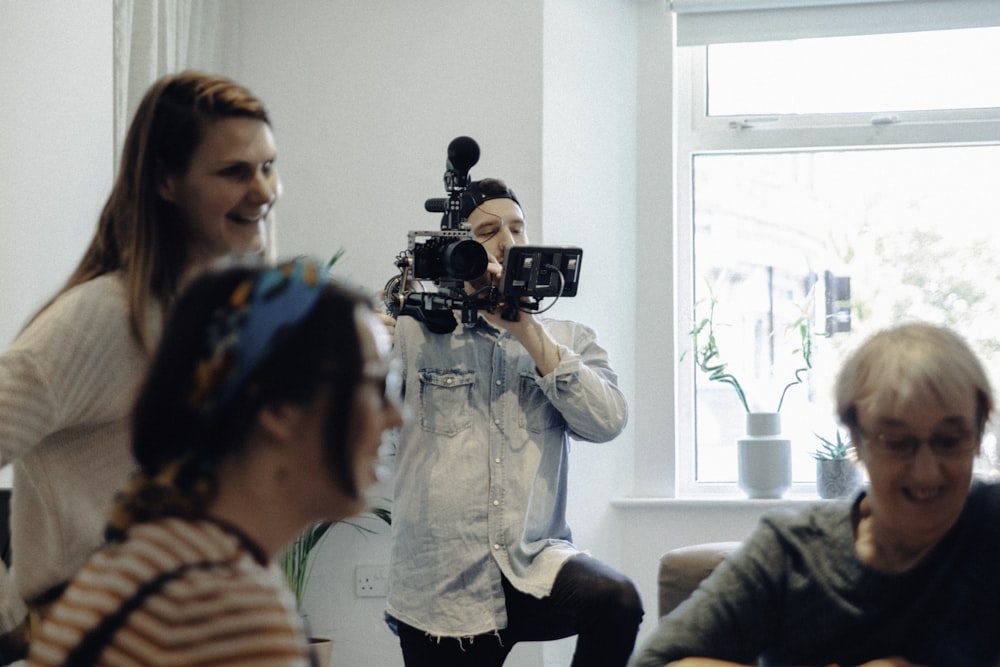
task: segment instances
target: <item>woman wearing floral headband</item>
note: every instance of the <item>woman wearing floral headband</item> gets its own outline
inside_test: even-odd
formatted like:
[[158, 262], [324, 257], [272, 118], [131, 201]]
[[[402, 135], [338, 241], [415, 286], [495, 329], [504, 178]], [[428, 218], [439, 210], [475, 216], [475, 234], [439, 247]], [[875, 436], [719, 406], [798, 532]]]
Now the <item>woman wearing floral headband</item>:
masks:
[[364, 510], [363, 491], [372, 484], [382, 431], [402, 424], [388, 358], [391, 340], [366, 299], [329, 281], [321, 264], [300, 259], [269, 270], [239, 268], [210, 273], [197, 280], [176, 305], [134, 414], [133, 450], [142, 469], [117, 499], [109, 529], [110, 544], [87, 563], [48, 615], [32, 645], [28, 663], [34, 665], [159, 664], [307, 665], [309, 657], [302, 625], [295, 612], [295, 602], [272, 559], [302, 530], [316, 521], [341, 519]]
[[[135, 467], [128, 450], [128, 414], [161, 332], [162, 318], [178, 291], [201, 268], [222, 257], [267, 252], [270, 213], [280, 192], [275, 145], [266, 108], [246, 89], [230, 80], [196, 72], [185, 72], [157, 80], [141, 101], [126, 137], [119, 172], [88, 249], [64, 287], [40, 311], [0, 358], [0, 465], [14, 463], [12, 523], [13, 578], [18, 596], [42, 614], [70, 577], [98, 547], [115, 490]], [[9, 629], [24, 617], [24, 606], [16, 598], [0, 609], [0, 631]]]

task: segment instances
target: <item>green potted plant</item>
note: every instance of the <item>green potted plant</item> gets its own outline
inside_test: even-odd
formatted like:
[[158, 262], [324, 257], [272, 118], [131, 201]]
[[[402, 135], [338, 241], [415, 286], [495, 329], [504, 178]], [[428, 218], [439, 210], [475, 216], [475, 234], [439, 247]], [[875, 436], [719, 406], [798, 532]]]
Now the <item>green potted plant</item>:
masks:
[[334, 523], [330, 522], [321, 522], [311, 526], [297, 536], [284, 552], [281, 557], [280, 564], [290, 589], [294, 593], [298, 607], [301, 611], [307, 576], [310, 554], [318, 546], [329, 529]]
[[[283, 553], [279, 561], [289, 587], [294, 594], [300, 610], [302, 608], [303, 598], [310, 569], [310, 555], [320, 544], [330, 528], [338, 522], [319, 522], [308, 528], [298, 535]], [[376, 518], [382, 521], [387, 525], [391, 525], [391, 509], [384, 507], [375, 507], [370, 512], [370, 518]], [[373, 529], [352, 521], [343, 521], [359, 531], [369, 533], [375, 533]]]
[[[710, 381], [721, 382], [732, 386], [746, 412], [752, 412], [744, 389], [736, 376], [727, 370], [728, 364], [720, 361], [721, 356], [714, 328], [715, 309], [717, 301], [713, 295], [709, 300], [709, 311], [706, 317], [702, 318], [690, 332], [693, 341], [694, 363], [703, 372], [707, 374]], [[780, 413], [788, 390], [805, 381], [805, 375], [812, 367], [812, 333], [807, 315], [803, 312], [788, 328], [798, 333], [800, 345], [792, 354], [801, 356], [802, 364], [794, 371], [792, 379], [783, 387], [774, 412]]]
[[826, 499], [842, 498], [850, 496], [860, 485], [860, 474], [854, 459], [854, 450], [849, 438], [844, 439], [839, 428], [832, 440], [815, 433], [820, 442], [813, 454], [816, 464], [816, 477], [817, 491], [820, 497]]
[[796, 332], [800, 343], [794, 354], [801, 357], [801, 362], [794, 371], [792, 379], [783, 387], [774, 412], [759, 412], [751, 410], [745, 391], [737, 377], [728, 370], [728, 364], [722, 361], [715, 330], [715, 309], [717, 302], [713, 294], [709, 300], [708, 314], [697, 323], [690, 333], [693, 340], [694, 362], [698, 369], [707, 374], [710, 381], [720, 382], [732, 386], [746, 413], [746, 436], [737, 440], [738, 472], [738, 484], [750, 498], [780, 498], [791, 485], [791, 442], [781, 436], [780, 412], [788, 391], [793, 387], [804, 382], [807, 374], [812, 367], [812, 333], [806, 308], [788, 329]]
[[[334, 522], [321, 522], [311, 526], [298, 535], [281, 556], [280, 563], [285, 575], [286, 580], [296, 599], [297, 607], [301, 613], [311, 553], [318, 546]], [[309, 636], [310, 647], [314, 654], [317, 666], [325, 667], [330, 664], [332, 652], [332, 639], [321, 637]]]
[[837, 430], [834, 440], [830, 440], [818, 434], [814, 434], [816, 438], [820, 440], [820, 444], [813, 453], [813, 458], [818, 461], [837, 461], [848, 460], [853, 451], [849, 438], [844, 440], [840, 430]]
[[[352, 521], [341, 522], [320, 522], [311, 526], [298, 535], [282, 554], [279, 561], [289, 587], [294, 594], [299, 611], [302, 612], [305, 591], [313, 562], [311, 558], [313, 552], [322, 542], [332, 527], [339, 523], [347, 523], [359, 531], [369, 533], [375, 532], [373, 529]], [[332, 647], [332, 640], [323, 638], [310, 637], [310, 641], [321, 667], [329, 664]], [[391, 510], [386, 507], [376, 507], [363, 517], [380, 519], [387, 525], [391, 525]]]

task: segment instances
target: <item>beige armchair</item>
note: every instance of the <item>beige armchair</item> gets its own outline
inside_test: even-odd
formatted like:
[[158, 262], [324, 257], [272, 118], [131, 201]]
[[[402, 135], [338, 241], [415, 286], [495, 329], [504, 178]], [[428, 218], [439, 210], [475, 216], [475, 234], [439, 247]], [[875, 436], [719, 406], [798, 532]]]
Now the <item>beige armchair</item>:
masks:
[[660, 559], [658, 581], [658, 612], [661, 617], [669, 613], [688, 597], [709, 574], [730, 554], [740, 547], [741, 542], [736, 541], [692, 545], [674, 549], [665, 553]]

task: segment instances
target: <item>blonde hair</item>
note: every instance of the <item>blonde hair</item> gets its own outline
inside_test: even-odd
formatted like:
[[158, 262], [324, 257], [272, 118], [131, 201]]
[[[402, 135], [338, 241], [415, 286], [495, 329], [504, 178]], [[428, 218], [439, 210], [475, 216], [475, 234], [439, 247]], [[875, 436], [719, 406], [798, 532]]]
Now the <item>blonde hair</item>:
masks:
[[908, 406], [933, 404], [960, 405], [970, 400], [975, 400], [978, 434], [981, 438], [993, 407], [993, 395], [988, 377], [979, 359], [964, 339], [946, 327], [925, 323], [908, 323], [878, 332], [863, 343], [845, 362], [838, 377], [835, 393], [838, 415], [842, 423], [856, 433], [859, 428], [857, 412], [860, 407], [868, 414], [896, 414]]

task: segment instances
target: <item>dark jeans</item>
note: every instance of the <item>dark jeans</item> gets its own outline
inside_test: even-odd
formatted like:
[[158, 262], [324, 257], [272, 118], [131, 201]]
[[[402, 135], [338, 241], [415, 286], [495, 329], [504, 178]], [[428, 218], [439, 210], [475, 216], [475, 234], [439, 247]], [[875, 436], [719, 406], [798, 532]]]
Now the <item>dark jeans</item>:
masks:
[[508, 627], [497, 632], [466, 638], [438, 638], [403, 623], [398, 622], [398, 633], [406, 667], [500, 667], [514, 645], [521, 641], [548, 641], [578, 635], [572, 667], [624, 667], [632, 652], [643, 611], [639, 594], [632, 580], [590, 556], [579, 554], [566, 562], [558, 574], [550, 595], [542, 600], [518, 591], [503, 577], [508, 623]]

